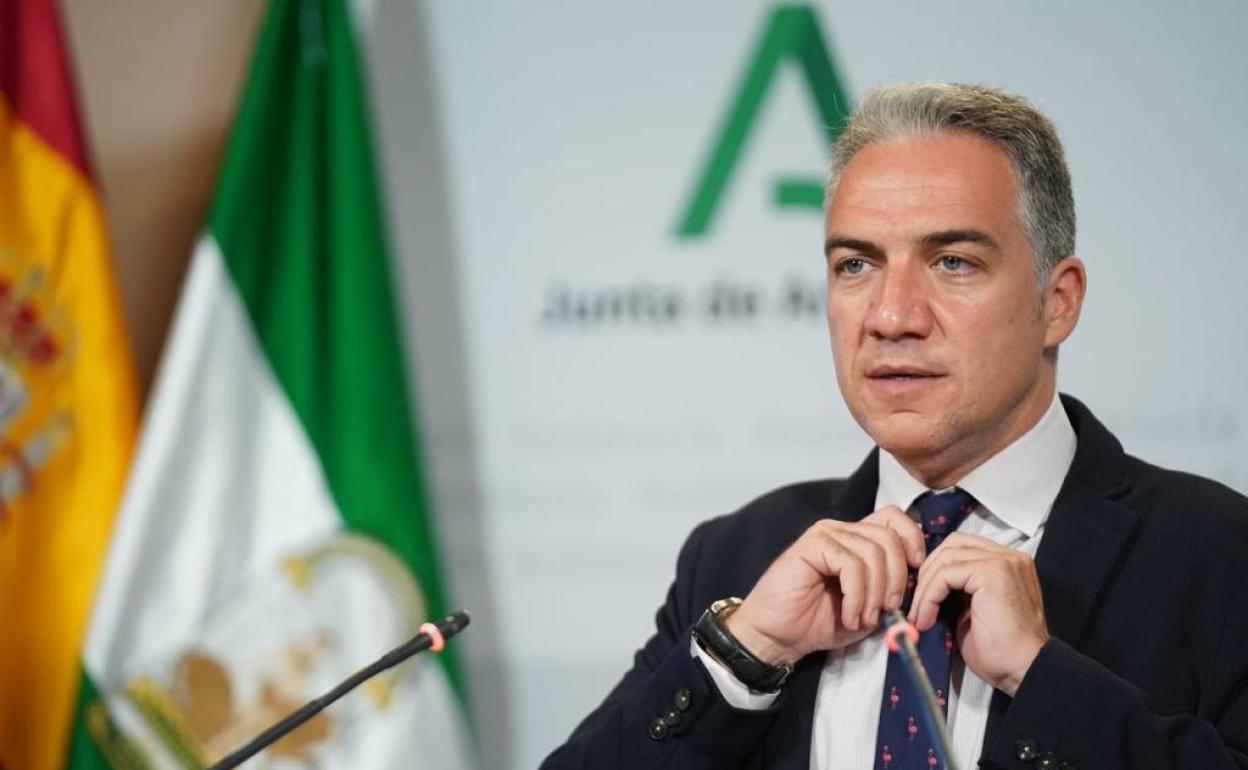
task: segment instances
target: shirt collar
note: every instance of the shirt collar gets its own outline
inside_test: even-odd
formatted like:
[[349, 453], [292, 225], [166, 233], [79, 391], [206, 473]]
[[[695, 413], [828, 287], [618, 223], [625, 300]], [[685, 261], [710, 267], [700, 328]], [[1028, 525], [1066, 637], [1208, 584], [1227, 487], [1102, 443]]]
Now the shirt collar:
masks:
[[[1053, 400], [1045, 414], [1029, 431], [967, 474], [956, 485], [971, 494], [990, 513], [1029, 538], [1034, 536], [1047, 518], [1074, 457], [1077, 437], [1055, 391]], [[881, 449], [879, 453], [879, 485], [876, 498], [876, 510], [892, 504], [906, 511], [919, 496], [930, 490], [913, 477], [891, 453]]]

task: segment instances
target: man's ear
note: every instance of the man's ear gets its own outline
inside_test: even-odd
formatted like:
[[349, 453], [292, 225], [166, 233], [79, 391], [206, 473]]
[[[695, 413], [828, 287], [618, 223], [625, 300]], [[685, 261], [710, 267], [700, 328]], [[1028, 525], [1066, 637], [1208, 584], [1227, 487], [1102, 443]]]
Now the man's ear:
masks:
[[1078, 256], [1072, 255], [1063, 259], [1055, 265], [1048, 280], [1043, 300], [1042, 312], [1045, 325], [1045, 348], [1057, 347], [1068, 338], [1077, 324], [1086, 290], [1087, 278], [1084, 264]]

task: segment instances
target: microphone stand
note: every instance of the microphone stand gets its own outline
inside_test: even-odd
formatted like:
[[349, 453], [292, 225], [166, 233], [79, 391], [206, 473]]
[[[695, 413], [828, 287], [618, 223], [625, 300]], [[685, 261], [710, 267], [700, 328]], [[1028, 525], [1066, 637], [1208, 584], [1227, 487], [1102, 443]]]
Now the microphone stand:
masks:
[[[423, 631], [351, 676], [324, 695], [311, 701], [262, 733], [209, 768], [209, 770], [229, 770], [238, 766], [311, 718], [367, 680], [380, 673], [399, 664], [417, 653], [440, 644], [435, 635]], [[463, 630], [470, 622], [469, 614], [461, 609], [434, 624], [443, 640], [448, 639]]]

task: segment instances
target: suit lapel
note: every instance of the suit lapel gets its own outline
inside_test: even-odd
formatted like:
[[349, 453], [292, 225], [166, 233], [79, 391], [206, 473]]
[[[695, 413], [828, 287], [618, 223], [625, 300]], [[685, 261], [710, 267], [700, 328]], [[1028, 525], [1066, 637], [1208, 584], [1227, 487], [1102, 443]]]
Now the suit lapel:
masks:
[[[1050, 513], [1035, 561], [1044, 599], [1046, 616], [1051, 634], [1076, 647], [1081, 644], [1107, 581], [1115, 570], [1137, 524], [1137, 515], [1118, 501], [1130, 488], [1124, 476], [1124, 455], [1121, 445], [1081, 402], [1068, 396], [1061, 397], [1078, 438], [1076, 453], [1066, 479]], [[1008, 707], [1010, 699], [998, 690], [993, 697], [984, 745], [991, 745], [994, 729]]]
[[[770, 770], [809, 770], [815, 702], [826, 653], [816, 653], [808, 656], [798, 663], [786, 687], [786, 700], [766, 738], [764, 766]], [[872, 512], [878, 485], [878, 449], [871, 452], [859, 467], [834, 494], [825, 517], [846, 521], [857, 521]]]
[[872, 513], [879, 484], [879, 450], [875, 447], [855, 471], [833, 495], [827, 517], [845, 521], [856, 521]]

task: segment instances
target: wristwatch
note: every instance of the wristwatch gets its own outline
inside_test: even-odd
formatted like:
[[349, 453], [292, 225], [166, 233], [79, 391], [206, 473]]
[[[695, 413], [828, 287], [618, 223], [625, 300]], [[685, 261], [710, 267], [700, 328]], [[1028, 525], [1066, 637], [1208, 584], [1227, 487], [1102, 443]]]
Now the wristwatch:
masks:
[[743, 601], [735, 596], [714, 601], [702, 615], [692, 630], [692, 635], [697, 644], [708, 654], [731, 671], [736, 678], [752, 690], [769, 693], [778, 692], [792, 672], [793, 667], [787, 664], [778, 666], [765, 663], [748, 650], [727, 628], [724, 621]]

